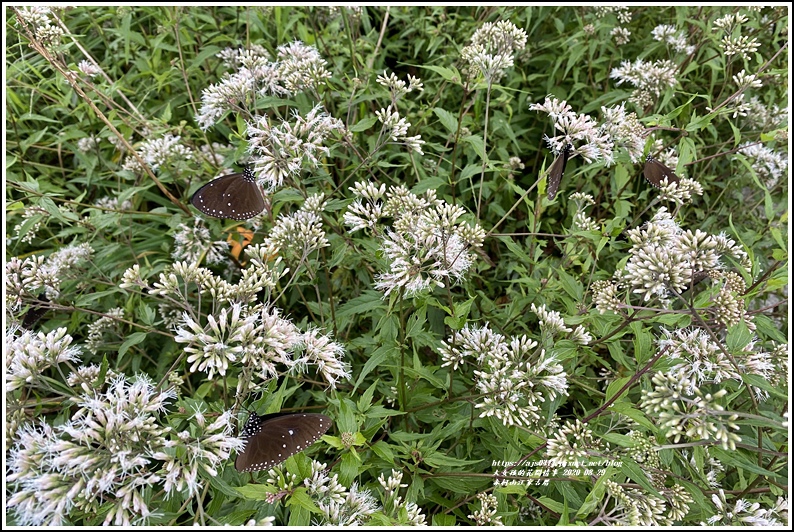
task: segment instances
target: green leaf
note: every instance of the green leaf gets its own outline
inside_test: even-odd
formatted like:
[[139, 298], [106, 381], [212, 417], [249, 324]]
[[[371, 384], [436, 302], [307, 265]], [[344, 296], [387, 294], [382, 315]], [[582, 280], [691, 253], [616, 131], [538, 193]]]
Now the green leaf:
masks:
[[577, 518], [584, 518], [594, 512], [599, 505], [603, 502], [606, 489], [606, 481], [611, 479], [614, 475], [613, 468], [609, 467], [603, 475], [599, 476], [595, 484], [588, 494], [583, 503], [578, 509], [576, 515]]
[[[608, 385], [606, 393], [606, 397], [608, 401], [615, 399], [615, 394], [617, 394], [630, 379], [629, 377], [622, 377], [614, 380]], [[627, 389], [623, 391], [621, 397], [625, 397], [625, 395], [631, 388], [627, 388]], [[615, 400], [619, 401], [620, 397]]]
[[394, 454], [389, 444], [381, 440], [370, 446], [370, 449], [378, 456], [389, 464], [394, 464]]
[[449, 112], [444, 109], [437, 107], [433, 109], [434, 114], [438, 117], [443, 126], [446, 128], [449, 133], [453, 134], [457, 133], [458, 129], [458, 121], [456, 116]]
[[372, 403], [372, 399], [377, 386], [379, 382], [377, 378], [370, 387], [366, 390], [357, 403], [357, 407], [360, 412], [366, 412], [370, 407]]
[[[624, 400], [619, 400], [611, 405], [610, 405], [609, 410], [625, 415], [643, 427], [651, 431], [655, 430], [656, 426], [652, 421], [647, 418], [643, 412], [632, 407], [632, 405]], [[616, 393], [617, 389], [612, 390], [608, 388], [607, 395], [610, 398], [612, 393]], [[625, 385], [626, 379], [621, 379]]]
[[453, 68], [448, 68], [431, 65], [419, 65], [420, 67], [425, 69], [430, 70], [439, 74], [447, 81], [453, 82], [459, 84], [461, 81], [461, 77], [457, 70]]
[[124, 342], [123, 342], [118, 351], [118, 356], [120, 360], [126, 352], [130, 347], [138, 344], [144, 341], [148, 333], [144, 332], [137, 332], [130, 334]]
[[432, 516], [432, 527], [451, 527], [456, 525], [456, 519], [454, 515], [437, 513]]
[[728, 451], [724, 450], [720, 447], [715, 446], [708, 449], [711, 456], [725, 466], [741, 470], [768, 478], [769, 481], [776, 482], [780, 482], [782, 479], [780, 475], [771, 471], [761, 467], [744, 457], [741, 453], [734, 451]]
[[298, 487], [293, 492], [287, 504], [288, 507], [292, 507], [299, 506], [305, 509], [309, 512], [318, 514], [322, 513], [308, 493], [306, 488], [302, 487]]
[[343, 485], [350, 485], [355, 480], [358, 475], [358, 469], [361, 464], [360, 460], [351, 452], [347, 452], [342, 455], [340, 467], [340, 480]]
[[643, 488], [647, 492], [661, 499], [663, 497], [650, 482], [647, 475], [639, 465], [624, 454], [622, 457], [620, 470], [629, 478], [633, 480]]
[[259, 484], [247, 484], [247, 485], [233, 488], [240, 497], [241, 495], [244, 499], [255, 500], [265, 500], [269, 494], [275, 493], [278, 489], [276, 486]]
[[369, 373], [375, 368], [382, 364], [391, 356], [398, 354], [400, 353], [395, 344], [391, 344], [381, 346], [373, 352], [371, 354], [364, 365], [354, 387], [354, 392]]
[[428, 478], [427, 483], [435, 485], [443, 491], [453, 493], [470, 495], [471, 493], [475, 493], [482, 490], [487, 486], [492, 484], [492, 480], [490, 479], [451, 477], [444, 477], [436, 476]]
[[139, 316], [143, 324], [149, 326], [153, 325], [156, 318], [156, 314], [155, 310], [147, 305], [142, 301], [140, 301], [137, 310], [137, 316]]
[[459, 459], [439, 453], [434, 453], [424, 458], [424, 463], [432, 467], [442, 467], [446, 466], [453, 467], [461, 467], [480, 463], [484, 460], [469, 460]]
[[487, 161], [487, 157], [485, 151], [485, 147], [483, 139], [481, 136], [474, 135], [470, 135], [461, 139], [473, 148], [475, 152], [483, 161]]
[[49, 197], [43, 196], [38, 199], [38, 205], [45, 210], [52, 216], [61, 222], [68, 223], [69, 221], [64, 215], [55, 203]]
[[728, 327], [728, 332], [726, 340], [726, 345], [730, 353], [737, 353], [747, 346], [753, 339], [754, 335], [748, 328], [744, 322]]
[[338, 307], [337, 316], [341, 318], [356, 315], [361, 315], [375, 309], [386, 309], [386, 305], [380, 292], [373, 290], [366, 290], [359, 296], [348, 301]]
[[378, 118], [375, 116], [371, 116], [364, 118], [349, 128], [351, 132], [361, 132], [369, 130], [374, 124], [378, 122]]

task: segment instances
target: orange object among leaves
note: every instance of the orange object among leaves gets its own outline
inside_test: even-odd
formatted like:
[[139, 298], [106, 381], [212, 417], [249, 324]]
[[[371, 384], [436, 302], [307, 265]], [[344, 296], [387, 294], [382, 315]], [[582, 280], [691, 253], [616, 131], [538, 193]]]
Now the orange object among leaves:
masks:
[[254, 237], [254, 231], [240, 226], [239, 226], [228, 232], [230, 233], [226, 241], [230, 244], [230, 254], [234, 260], [240, 263], [239, 259], [243, 248], [250, 244]]

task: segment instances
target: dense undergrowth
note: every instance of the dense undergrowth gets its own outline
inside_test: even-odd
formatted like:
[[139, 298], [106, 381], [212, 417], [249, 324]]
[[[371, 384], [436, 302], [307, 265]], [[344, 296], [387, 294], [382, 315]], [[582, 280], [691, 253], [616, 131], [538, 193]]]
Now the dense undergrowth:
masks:
[[[608, 525], [787, 524], [788, 252], [788, 7], [510, 7], [86, 7], [9, 7], [6, 13], [6, 400], [7, 519], [11, 524], [403, 524]], [[317, 412], [334, 422], [323, 438], [270, 471], [239, 473], [233, 466], [248, 413]], [[255, 205], [262, 213], [241, 221], [208, 217], [189, 203], [201, 185], [249, 166], [260, 186], [230, 198], [240, 210]]]

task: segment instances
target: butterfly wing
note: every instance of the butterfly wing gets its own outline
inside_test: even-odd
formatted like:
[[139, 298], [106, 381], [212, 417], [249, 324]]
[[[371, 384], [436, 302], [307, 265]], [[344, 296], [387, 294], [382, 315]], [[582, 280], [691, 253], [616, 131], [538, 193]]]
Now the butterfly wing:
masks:
[[[29, 330], [48, 310], [48, 306], [35, 303], [33, 303], [22, 319], [22, 327]], [[46, 303], [49, 303], [49, 299], [43, 294], [38, 295], [38, 301]]]
[[668, 183], [678, 183], [679, 179], [672, 170], [648, 154], [643, 170], [643, 174], [646, 180], [653, 186], [657, 188], [661, 187], [662, 183], [666, 177]]
[[561, 180], [564, 174], [566, 164], [571, 150], [571, 146], [567, 145], [551, 165], [549, 173], [547, 189], [547, 196], [549, 200], [553, 200], [555, 197], [560, 185]]
[[260, 471], [272, 468], [285, 460], [290, 456], [304, 450], [318, 439], [330, 428], [332, 423], [329, 417], [319, 414], [277, 414], [261, 416], [252, 413], [240, 436], [248, 441], [243, 451], [239, 453], [235, 461], [235, 468], [240, 472]]
[[252, 171], [247, 168], [242, 173], [228, 174], [211, 181], [199, 189], [191, 198], [191, 204], [204, 214], [218, 218], [240, 220], [244, 220], [254, 217], [265, 209], [265, 199]]

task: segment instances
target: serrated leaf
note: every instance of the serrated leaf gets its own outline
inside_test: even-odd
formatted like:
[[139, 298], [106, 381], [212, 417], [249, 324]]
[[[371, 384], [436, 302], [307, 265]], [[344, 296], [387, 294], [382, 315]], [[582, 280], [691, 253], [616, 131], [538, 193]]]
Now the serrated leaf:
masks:
[[454, 134], [458, 131], [458, 122], [457, 117], [445, 109], [437, 107], [433, 109], [434, 113], [439, 119], [442, 125], [447, 129], [449, 133]]
[[353, 453], [347, 452], [342, 455], [340, 466], [340, 480], [343, 485], [350, 485], [358, 475], [358, 469], [361, 463]]
[[444, 80], [459, 83], [460, 83], [461, 77], [457, 70], [449, 68], [442, 67], [431, 65], [421, 65], [421, 68], [427, 69], [437, 73], [441, 75]]
[[487, 157], [485, 151], [485, 147], [484, 142], [482, 137], [475, 135], [470, 135], [463, 138], [463, 141], [468, 144], [474, 149], [475, 153], [479, 156], [481, 160], [487, 161]]
[[308, 513], [321, 513], [320, 509], [317, 506], [304, 487], [299, 487], [294, 490], [288, 500], [285, 506], [291, 507], [293, 512], [296, 507], [304, 508]]
[[49, 197], [43, 196], [38, 199], [38, 206], [46, 210], [49, 214], [57, 219], [62, 222], [67, 223], [68, 221], [55, 203]]
[[383, 299], [383, 294], [374, 290], [367, 290], [359, 296], [348, 301], [344, 304], [340, 305], [336, 313], [338, 317], [348, 317], [354, 315], [360, 315], [374, 309], [382, 308], [385, 309], [386, 305]]
[[389, 444], [381, 440], [370, 446], [370, 449], [378, 456], [389, 464], [394, 464], [394, 454]]

